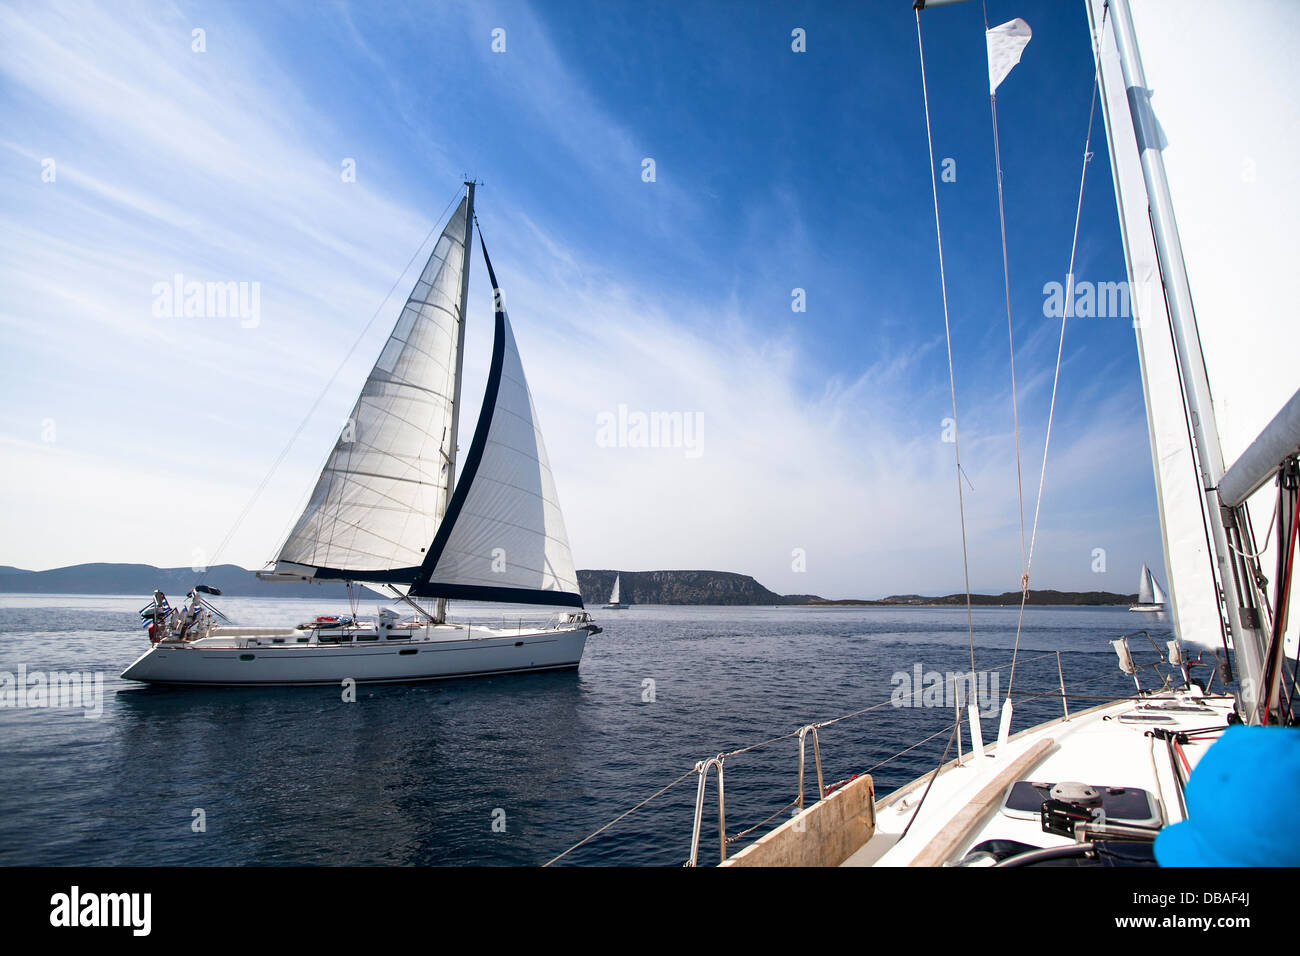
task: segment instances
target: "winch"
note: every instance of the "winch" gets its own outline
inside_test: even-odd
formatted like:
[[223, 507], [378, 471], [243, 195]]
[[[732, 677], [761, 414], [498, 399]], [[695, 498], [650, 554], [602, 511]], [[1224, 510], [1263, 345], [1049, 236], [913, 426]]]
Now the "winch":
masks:
[[1041, 807], [1041, 823], [1043, 831], [1071, 838], [1075, 838], [1075, 825], [1081, 823], [1103, 824], [1105, 820], [1102, 794], [1098, 788], [1082, 783], [1065, 781], [1054, 784]]

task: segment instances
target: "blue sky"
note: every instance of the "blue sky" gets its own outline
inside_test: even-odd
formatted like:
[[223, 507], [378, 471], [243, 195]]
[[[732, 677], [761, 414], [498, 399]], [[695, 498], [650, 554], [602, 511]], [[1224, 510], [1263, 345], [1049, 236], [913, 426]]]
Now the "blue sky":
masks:
[[[271, 557], [301, 506], [414, 277], [383, 298], [468, 173], [483, 181], [477, 206], [531, 381], [578, 567], [731, 569], [753, 574], [774, 590], [846, 597], [962, 589], [952, 448], [940, 435], [950, 407], [915, 30], [908, 2], [860, 3], [0, 4], [0, 444], [4, 457], [0, 563], [39, 568], [103, 559], [178, 566], [222, 560], [256, 567]], [[923, 14], [936, 156], [956, 160], [957, 181], [940, 185], [975, 590], [1015, 590], [1020, 564], [1007, 342], [981, 7], [978, 1]], [[1083, 3], [990, 0], [990, 23], [1024, 16], [1035, 35], [999, 95], [1027, 518], [1031, 521], [1059, 326], [1043, 316], [1043, 285], [1066, 273], [1093, 73]], [[1069, 327], [1033, 575], [1035, 587], [1132, 590], [1140, 563], [1160, 564], [1160, 542], [1136, 351], [1128, 320], [1077, 318]], [[1097, 283], [1125, 278], [1101, 116], [1096, 118], [1075, 275]], [[259, 283], [259, 319], [155, 316], [153, 287], [179, 273], [193, 280]], [[700, 415], [701, 451], [600, 447], [597, 418], [618, 408]], [[486, 272], [478, 258], [472, 275], [466, 394], [471, 426], [491, 344]], [[216, 548], [375, 309], [380, 314], [227, 548]], [[805, 289], [808, 310], [792, 312], [792, 289]], [[807, 52], [791, 51], [793, 29], [805, 29]], [[1107, 573], [1094, 573], [1094, 548], [1105, 548]], [[642, 181], [643, 159], [655, 160], [656, 181]]]

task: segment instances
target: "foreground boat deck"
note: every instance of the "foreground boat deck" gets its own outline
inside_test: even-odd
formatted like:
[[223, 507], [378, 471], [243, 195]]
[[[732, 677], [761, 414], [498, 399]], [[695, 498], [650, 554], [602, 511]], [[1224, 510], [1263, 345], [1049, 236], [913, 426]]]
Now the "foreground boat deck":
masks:
[[[967, 752], [960, 763], [951, 760], [937, 775], [925, 775], [879, 801], [875, 807], [875, 831], [871, 838], [841, 864], [849, 866], [953, 865], [986, 840], [1008, 840], [1043, 848], [1071, 846], [1074, 840], [1043, 831], [1038, 814], [1005, 806], [1011, 786], [1021, 781], [1050, 784], [1071, 780], [1102, 788], [1140, 789], [1151, 796], [1157, 818], [1148, 825], [1161, 826], [1181, 821], [1185, 814], [1175, 763], [1184, 760], [1183, 776], [1193, 768], [1225, 723], [1233, 705], [1231, 698], [1177, 694], [1106, 704], [1031, 728], [1010, 737], [1001, 752], [988, 752], [982, 757]], [[1152, 734], [1154, 728], [1192, 736], [1181, 747], [1181, 756], [1161, 737]]]

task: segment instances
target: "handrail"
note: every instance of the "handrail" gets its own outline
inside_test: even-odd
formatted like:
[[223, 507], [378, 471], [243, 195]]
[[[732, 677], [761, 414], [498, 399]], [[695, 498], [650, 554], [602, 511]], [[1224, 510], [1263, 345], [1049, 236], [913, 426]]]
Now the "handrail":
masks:
[[810, 724], [801, 728], [798, 732], [799, 749], [798, 768], [798, 783], [796, 804], [800, 811], [804, 809], [804, 790], [806, 737], [811, 731], [813, 743], [813, 749], [817, 776], [818, 796], [818, 802], [825, 797], [826, 793], [824, 782], [818, 735], [818, 724]]
[[723, 766], [725, 755], [721, 755], [696, 763], [695, 769], [699, 776], [690, 855], [686, 866], [693, 867], [697, 865], [704, 803], [709, 767], [716, 767], [718, 787], [718, 810], [720, 849], [720, 862], [726, 861], [727, 851]]
[[1056, 655], [1062, 702], [1064, 714], [1064, 720], [1068, 722], [1070, 718], [1069, 712], [1060, 654], [1060, 650], [1056, 650]]

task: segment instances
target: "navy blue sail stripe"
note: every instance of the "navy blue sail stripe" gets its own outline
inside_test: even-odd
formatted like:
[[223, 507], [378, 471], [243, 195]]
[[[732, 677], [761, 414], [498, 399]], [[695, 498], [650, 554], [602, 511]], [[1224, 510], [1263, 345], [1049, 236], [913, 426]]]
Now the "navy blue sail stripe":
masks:
[[324, 567], [315, 567], [314, 579], [340, 580], [367, 583], [411, 584], [418, 576], [423, 568], [417, 566], [403, 568], [382, 570], [341, 569]]
[[580, 594], [554, 590], [468, 585], [440, 585], [435, 583], [425, 591], [412, 590], [412, 594], [418, 596], [490, 602], [528, 604], [584, 608]]

